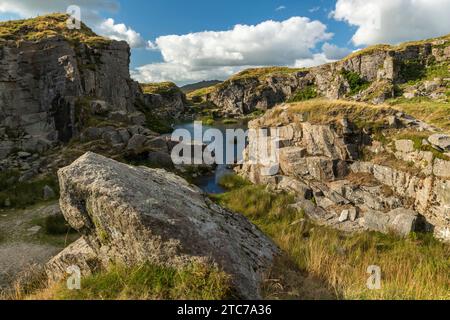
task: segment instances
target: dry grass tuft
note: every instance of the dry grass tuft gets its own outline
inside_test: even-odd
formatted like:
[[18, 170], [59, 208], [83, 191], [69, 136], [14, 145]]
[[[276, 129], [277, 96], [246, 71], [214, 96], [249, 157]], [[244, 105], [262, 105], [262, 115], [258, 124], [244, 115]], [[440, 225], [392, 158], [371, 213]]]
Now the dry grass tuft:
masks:
[[[283, 280], [278, 276], [278, 280], [266, 287], [267, 298], [306, 298], [301, 286], [307, 274], [309, 278], [319, 279], [324, 283], [327, 290], [339, 299], [450, 299], [450, 247], [436, 240], [429, 234], [413, 234], [405, 239], [391, 235], [369, 232], [358, 234], [348, 234], [328, 228], [318, 226], [303, 218], [302, 213], [293, 211], [289, 207], [290, 198], [286, 195], [271, 194], [259, 186], [245, 186], [216, 197], [217, 201], [230, 209], [244, 214], [270, 236], [286, 254], [287, 260], [276, 267], [278, 275], [284, 270], [290, 274]], [[366, 285], [368, 279], [367, 268], [372, 265], [380, 266], [382, 271], [382, 290], [369, 290]], [[292, 273], [292, 262], [299, 271]], [[255, 203], [265, 203], [255, 207]], [[298, 295], [294, 294], [296, 288]]]

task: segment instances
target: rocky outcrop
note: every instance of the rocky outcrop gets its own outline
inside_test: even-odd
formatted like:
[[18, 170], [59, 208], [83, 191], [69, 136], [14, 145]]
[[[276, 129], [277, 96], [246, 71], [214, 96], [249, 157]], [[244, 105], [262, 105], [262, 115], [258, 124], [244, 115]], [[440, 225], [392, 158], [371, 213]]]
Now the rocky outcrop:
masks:
[[61, 194], [60, 205], [67, 222], [82, 234], [83, 238], [56, 257], [46, 266], [50, 279], [59, 280], [68, 265], [75, 264], [81, 268], [84, 275], [91, 273], [98, 265], [105, 267], [111, 262], [119, 263], [129, 266], [147, 261], [161, 265], [180, 266], [196, 262], [215, 263], [231, 276], [239, 296], [246, 298], [259, 298], [259, 287], [265, 271], [270, 267], [277, 250], [274, 244], [259, 230], [242, 216], [225, 210], [213, 203], [195, 187], [189, 184], [183, 179], [166, 171], [125, 165], [93, 153], [87, 153], [69, 166], [59, 171]]
[[[249, 146], [245, 153], [244, 162], [236, 171], [256, 184], [268, 184], [273, 189], [294, 193], [298, 202], [295, 206], [320, 223], [346, 231], [356, 231], [371, 230], [383, 232], [393, 231], [403, 236], [415, 231], [432, 231], [438, 238], [449, 241], [450, 219], [450, 174], [450, 158], [443, 154], [447, 135], [430, 133], [421, 146], [409, 139], [397, 139], [404, 131], [411, 135], [428, 126], [404, 115], [392, 121], [392, 111], [379, 109], [370, 113], [371, 121], [385, 127], [378, 129], [389, 133], [383, 144], [374, 140], [374, 133], [363, 117], [365, 111], [359, 109], [354, 118], [367, 124], [361, 128], [357, 126], [348, 118], [352, 113], [351, 105], [331, 107], [325, 102], [308, 112], [324, 113], [316, 118], [321, 122], [304, 120], [313, 117], [301, 112], [298, 106], [282, 105], [268, 112], [262, 117], [250, 123]], [[255, 146], [263, 140], [268, 144], [275, 142], [279, 147], [277, 154], [278, 163], [264, 159], [267, 155], [253, 154], [258, 150]], [[260, 130], [270, 128], [271, 135]], [[424, 131], [420, 131], [420, 137], [424, 136]]]
[[136, 112], [134, 101], [138, 88], [136, 83], [129, 77], [129, 48], [126, 42], [109, 41], [97, 46], [80, 43], [74, 45], [61, 36], [57, 36], [37, 41], [4, 41], [0, 47], [0, 130], [2, 130], [2, 156], [6, 155], [14, 149], [20, 149], [32, 152], [43, 152], [59, 142], [67, 142], [82, 130], [82, 112], [123, 112], [127, 114]]
[[222, 109], [223, 114], [247, 114], [259, 109], [267, 110], [279, 103], [294, 99], [298, 94], [301, 100], [311, 98], [311, 94], [307, 95], [301, 93], [313, 91], [314, 95], [332, 99], [348, 98], [360, 101], [367, 101], [378, 104], [400, 93], [396, 86], [412, 80], [418, 83], [404, 89], [404, 94], [406, 98], [421, 96], [439, 100], [446, 99], [445, 93], [448, 87], [448, 78], [437, 78], [433, 80], [421, 81], [427, 68], [448, 68], [447, 64], [450, 58], [450, 36], [416, 43], [407, 43], [396, 47], [386, 46], [377, 46], [368, 48], [353, 54], [343, 60], [337, 62], [302, 70], [291, 69], [288, 73], [284, 67], [278, 71], [271, 68], [263, 74], [258, 73], [246, 70], [215, 87], [205, 98]]
[[[0, 170], [19, 170], [24, 178], [28, 179], [42, 173], [52, 172], [73, 160], [73, 156], [67, 156], [60, 150], [70, 142], [77, 141], [67, 153], [81, 155], [80, 151], [92, 150], [113, 157], [137, 157], [145, 161], [150, 152], [161, 152], [166, 154], [166, 163], [170, 142], [165, 143], [155, 132], [148, 129], [157, 117], [171, 119], [185, 111], [185, 96], [180, 90], [159, 94], [145, 94], [140, 85], [131, 79], [129, 70], [130, 48], [126, 42], [115, 41], [99, 37], [83, 24], [81, 30], [67, 31], [66, 24], [67, 15], [56, 14], [23, 21], [12, 21], [1, 25], [0, 48]], [[41, 34], [42, 25], [49, 36], [35, 37], [35, 32]], [[18, 155], [25, 151], [29, 156], [24, 158]], [[134, 142], [143, 138], [138, 147]]]

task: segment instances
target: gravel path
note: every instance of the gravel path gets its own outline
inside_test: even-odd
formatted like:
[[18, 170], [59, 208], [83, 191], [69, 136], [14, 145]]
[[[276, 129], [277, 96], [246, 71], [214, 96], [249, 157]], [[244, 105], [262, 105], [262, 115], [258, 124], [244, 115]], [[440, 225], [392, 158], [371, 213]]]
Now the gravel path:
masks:
[[67, 241], [64, 236], [59, 237], [53, 236], [46, 236], [41, 228], [36, 223], [50, 215], [58, 214], [60, 212], [58, 202], [38, 206], [24, 210], [12, 210], [0, 211], [0, 290], [8, 286], [17, 274], [29, 266], [37, 264], [43, 264], [64, 249]]

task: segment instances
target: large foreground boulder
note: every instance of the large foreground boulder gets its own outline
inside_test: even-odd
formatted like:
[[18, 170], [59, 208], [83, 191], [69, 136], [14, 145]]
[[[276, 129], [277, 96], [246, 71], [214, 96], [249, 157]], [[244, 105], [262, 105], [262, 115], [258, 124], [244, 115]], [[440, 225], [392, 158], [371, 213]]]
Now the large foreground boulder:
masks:
[[[198, 188], [189, 184], [183, 179], [166, 171], [126, 165], [93, 153], [87, 153], [70, 165], [58, 172], [61, 191], [60, 205], [65, 217], [72, 227], [79, 231], [83, 236], [82, 242], [70, 247], [47, 265], [50, 279], [58, 280], [58, 276], [66, 265], [75, 264], [79, 260], [83, 275], [91, 273], [93, 251], [102, 267], [112, 263], [124, 264], [129, 266], [147, 261], [157, 264], [178, 267], [195, 262], [216, 263], [231, 276], [238, 294], [243, 298], [260, 298], [259, 287], [264, 273], [271, 266], [272, 261], [278, 250], [272, 242], [243, 216], [223, 209], [206, 198]], [[89, 253], [89, 257], [79, 257], [78, 247]]]

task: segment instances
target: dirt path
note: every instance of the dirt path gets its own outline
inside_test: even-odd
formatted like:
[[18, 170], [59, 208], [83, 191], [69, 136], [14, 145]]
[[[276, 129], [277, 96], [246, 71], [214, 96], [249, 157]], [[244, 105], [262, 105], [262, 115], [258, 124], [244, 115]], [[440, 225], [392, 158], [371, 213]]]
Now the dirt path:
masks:
[[74, 239], [63, 236], [52, 236], [45, 234], [44, 230], [38, 225], [48, 216], [60, 213], [58, 202], [54, 202], [23, 210], [6, 210], [0, 211], [0, 290], [11, 283], [15, 276], [29, 266], [37, 264], [44, 264], [51, 258], [64, 249]]

